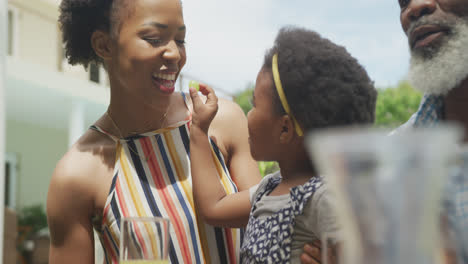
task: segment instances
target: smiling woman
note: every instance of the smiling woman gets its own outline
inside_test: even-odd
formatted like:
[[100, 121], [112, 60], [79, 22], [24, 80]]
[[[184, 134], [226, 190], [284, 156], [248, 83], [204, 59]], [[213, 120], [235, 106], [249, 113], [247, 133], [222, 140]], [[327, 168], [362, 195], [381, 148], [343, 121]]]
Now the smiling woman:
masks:
[[[240, 243], [240, 229], [216, 228], [199, 221], [193, 203], [189, 154], [192, 103], [187, 95], [175, 92], [175, 82], [186, 62], [185, 41], [186, 30], [180, 0], [63, 0], [60, 6], [60, 23], [68, 61], [72, 64], [80, 64], [86, 67], [91, 63], [103, 65], [107, 72], [110, 85], [111, 99], [107, 110], [71, 148], [57, 164], [49, 188], [47, 207], [48, 221], [51, 233], [50, 263], [94, 263], [93, 229], [97, 231], [104, 250], [106, 263], [118, 263], [119, 255], [120, 222], [123, 217], [134, 216], [162, 216], [171, 220], [171, 242], [169, 255], [171, 263], [237, 263]], [[219, 177], [227, 194], [247, 189], [258, 182], [260, 178], [255, 163], [251, 157], [247, 137], [247, 123], [241, 109], [233, 103], [221, 100], [218, 115], [214, 120], [209, 132]]]

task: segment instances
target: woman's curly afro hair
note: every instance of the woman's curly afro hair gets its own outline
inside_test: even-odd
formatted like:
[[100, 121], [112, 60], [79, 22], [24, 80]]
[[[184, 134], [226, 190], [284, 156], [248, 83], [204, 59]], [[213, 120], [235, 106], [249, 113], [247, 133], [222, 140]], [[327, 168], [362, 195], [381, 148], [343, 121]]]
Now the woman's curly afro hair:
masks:
[[63, 42], [65, 46], [65, 55], [71, 65], [82, 64], [85, 68], [90, 63], [101, 63], [100, 59], [93, 49], [91, 42], [91, 37], [94, 31], [101, 30], [113, 34], [115, 29], [118, 28], [119, 16], [119, 12], [127, 2], [126, 0], [62, 0], [59, 8], [60, 14], [58, 21], [63, 35]]
[[[278, 53], [278, 67], [283, 88], [292, 112], [304, 130], [336, 126], [341, 126], [353, 124], [366, 124], [373, 123], [375, 116], [375, 108], [377, 92], [363, 67], [342, 47], [333, 43], [327, 39], [323, 38], [317, 33], [306, 29], [288, 26], [281, 29], [278, 34], [273, 47], [266, 52], [263, 68], [271, 73], [273, 54]], [[285, 114], [275, 87], [273, 87], [273, 100], [278, 114]]]

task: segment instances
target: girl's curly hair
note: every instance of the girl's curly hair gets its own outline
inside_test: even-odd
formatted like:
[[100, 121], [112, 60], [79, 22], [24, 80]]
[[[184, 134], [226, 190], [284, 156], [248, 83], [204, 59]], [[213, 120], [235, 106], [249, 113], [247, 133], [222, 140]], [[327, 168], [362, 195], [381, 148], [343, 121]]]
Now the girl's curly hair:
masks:
[[[281, 29], [277, 36], [273, 47], [266, 52], [263, 68], [271, 73], [273, 55], [278, 52], [278, 67], [283, 88], [292, 112], [298, 121], [305, 130], [335, 126], [340, 126], [354, 124], [366, 124], [373, 123], [375, 116], [375, 108], [377, 92], [365, 69], [348, 53], [344, 47], [337, 45], [322, 37], [317, 33], [306, 29], [288, 26]], [[273, 101], [278, 114], [285, 114], [275, 87], [273, 87]]]

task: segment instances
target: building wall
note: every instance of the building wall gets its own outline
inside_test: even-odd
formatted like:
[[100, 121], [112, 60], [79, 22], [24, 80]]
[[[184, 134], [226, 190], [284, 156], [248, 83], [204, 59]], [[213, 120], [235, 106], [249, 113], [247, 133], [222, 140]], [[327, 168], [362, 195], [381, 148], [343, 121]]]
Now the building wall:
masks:
[[26, 206], [39, 204], [46, 205], [47, 193], [51, 176], [57, 162], [66, 151], [68, 146], [68, 136], [67, 131], [33, 125], [13, 120], [7, 120], [6, 128], [6, 151], [17, 154], [18, 160], [17, 182], [16, 190], [17, 208], [22, 208]]
[[30, 1], [16, 0], [10, 0], [9, 5], [16, 9], [16, 28], [17, 32], [16, 37], [18, 38], [16, 42], [17, 52], [16, 56], [20, 59], [39, 64], [52, 70], [57, 70], [58, 66], [60, 50], [59, 45], [59, 37], [57, 23], [58, 13], [56, 7], [50, 4], [46, 4], [39, 0]]
[[[40, 102], [28, 104], [26, 99], [39, 91], [26, 92], [23, 100], [17, 100], [13, 102], [13, 98], [6, 98], [8, 104], [16, 103], [21, 109], [21, 113], [25, 112], [30, 113], [20, 119], [11, 111], [7, 111], [6, 136], [6, 151], [18, 154], [19, 169], [17, 173], [16, 190], [16, 207], [21, 208], [39, 203], [45, 206], [49, 182], [54, 168], [57, 162], [67, 150], [69, 143], [69, 120], [61, 121], [60, 128], [50, 126], [43, 120], [35, 118], [34, 109], [45, 110], [40, 108]], [[61, 41], [61, 34], [57, 21], [59, 14], [58, 10], [59, 0], [7, 0], [9, 9], [14, 10], [14, 30], [15, 44], [14, 53], [10, 59], [26, 64], [37, 65], [43, 70], [53, 73], [64, 72], [60, 79], [69, 78], [69, 85], [63, 87], [63, 94], [67, 94], [69, 101], [89, 101], [91, 95], [84, 95], [86, 88], [79, 92], [80, 96], [76, 95], [76, 90], [72, 91], [66, 89], [79, 85], [90, 87], [97, 85], [90, 82], [82, 82], [89, 79], [89, 75], [82, 66], [70, 66], [64, 59], [64, 54]], [[22, 68], [11, 75], [15, 77], [19, 75], [32, 75], [28, 70]], [[41, 84], [49, 87], [54, 86], [54, 79], [47, 79], [41, 78]], [[25, 78], [28, 82], [20, 85], [29, 85], [31, 90], [38, 87], [31, 78]], [[93, 111], [92, 116], [98, 116], [103, 113], [99, 107], [95, 107], [87, 112]], [[62, 113], [69, 112], [68, 108], [61, 106], [55, 111]], [[103, 97], [104, 91], [93, 93], [92, 97]], [[51, 81], [50, 85], [44, 84], [44, 80]], [[99, 88], [106, 89], [103, 82]]]
[[14, 9], [15, 13], [16, 45], [15, 49], [16, 53], [15, 55], [18, 59], [38, 64], [51, 70], [63, 72], [67, 75], [79, 78], [85, 80], [89, 80], [89, 73], [81, 66], [70, 66], [64, 58], [63, 47], [61, 41], [61, 33], [57, 22], [59, 14], [57, 1], [53, 0], [8, 0], [9, 7]]

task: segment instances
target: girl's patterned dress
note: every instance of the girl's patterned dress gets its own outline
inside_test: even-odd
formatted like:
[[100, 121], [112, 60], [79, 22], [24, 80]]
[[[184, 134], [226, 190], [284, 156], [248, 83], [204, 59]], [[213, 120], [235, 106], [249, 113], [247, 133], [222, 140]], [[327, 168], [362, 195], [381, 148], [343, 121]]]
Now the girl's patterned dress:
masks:
[[256, 204], [266, 195], [272, 192], [281, 181], [281, 175], [277, 173], [268, 178], [266, 184], [260, 184], [252, 206], [250, 217], [241, 248], [241, 263], [289, 263], [291, 255], [291, 243], [295, 222], [295, 218], [303, 213], [304, 207], [307, 202], [317, 189], [323, 185], [321, 177], [313, 177], [308, 182], [303, 185], [292, 188], [290, 192], [290, 201], [287, 206], [265, 219], [258, 219], [253, 216], [256, 209]]

